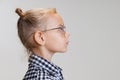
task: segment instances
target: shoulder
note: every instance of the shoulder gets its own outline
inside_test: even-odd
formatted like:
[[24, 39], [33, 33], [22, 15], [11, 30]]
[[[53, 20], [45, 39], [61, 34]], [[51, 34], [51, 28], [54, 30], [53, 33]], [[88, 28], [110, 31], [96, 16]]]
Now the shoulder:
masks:
[[39, 69], [35, 67], [29, 67], [25, 75], [23, 80], [37, 80], [37, 76], [40, 70], [41, 69]]
[[45, 70], [41, 68], [34, 67], [30, 67], [29, 69], [28, 67], [28, 70], [25, 75], [23, 79], [24, 80], [51, 80], [50, 77], [46, 71], [47, 70]]

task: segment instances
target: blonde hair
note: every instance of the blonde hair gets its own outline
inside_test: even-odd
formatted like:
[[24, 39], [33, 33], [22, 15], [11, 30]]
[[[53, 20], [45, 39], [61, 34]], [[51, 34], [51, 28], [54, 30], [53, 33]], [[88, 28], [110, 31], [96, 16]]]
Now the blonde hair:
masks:
[[25, 12], [24, 12], [19, 8], [18, 7], [15, 11], [20, 17], [18, 20], [17, 26], [18, 30], [18, 35], [21, 41], [29, 53], [30, 52], [33, 50], [31, 49], [37, 47], [36, 43], [35, 42], [32, 35], [35, 31], [39, 29], [40, 30], [42, 31], [43, 29], [44, 31], [47, 25], [47, 18], [49, 14], [55, 14], [57, 13], [55, 8], [41, 9], [32, 9]]

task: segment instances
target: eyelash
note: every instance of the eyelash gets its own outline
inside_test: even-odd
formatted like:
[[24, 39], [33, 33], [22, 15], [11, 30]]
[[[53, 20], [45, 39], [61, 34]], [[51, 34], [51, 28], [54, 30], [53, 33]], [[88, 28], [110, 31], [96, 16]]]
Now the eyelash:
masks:
[[64, 32], [65, 32], [65, 28], [60, 27], [58, 30]]

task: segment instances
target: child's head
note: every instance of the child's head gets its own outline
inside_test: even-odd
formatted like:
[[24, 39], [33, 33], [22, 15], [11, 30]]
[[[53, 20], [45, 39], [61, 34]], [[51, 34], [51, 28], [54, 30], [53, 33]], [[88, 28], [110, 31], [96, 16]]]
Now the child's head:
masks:
[[69, 34], [65, 31], [64, 30], [65, 28], [64, 23], [62, 19], [58, 13], [57, 14], [56, 9], [52, 8], [54, 9], [32, 9], [25, 12], [24, 13], [21, 9], [17, 8], [16, 11], [16, 12], [20, 17], [18, 21], [18, 25], [17, 23], [18, 29], [18, 34], [21, 41], [28, 51], [33, 52], [34, 52], [34, 50], [46, 51], [49, 52], [53, 53], [58, 52], [65, 52], [67, 48]]

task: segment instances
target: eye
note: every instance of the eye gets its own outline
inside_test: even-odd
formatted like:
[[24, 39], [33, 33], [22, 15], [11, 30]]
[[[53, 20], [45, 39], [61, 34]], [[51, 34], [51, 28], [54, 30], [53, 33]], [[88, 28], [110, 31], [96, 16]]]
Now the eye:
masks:
[[62, 31], [63, 31], [63, 28], [62, 27], [58, 28]]
[[60, 31], [65, 32], [65, 27], [59, 27], [59, 29]]

